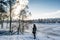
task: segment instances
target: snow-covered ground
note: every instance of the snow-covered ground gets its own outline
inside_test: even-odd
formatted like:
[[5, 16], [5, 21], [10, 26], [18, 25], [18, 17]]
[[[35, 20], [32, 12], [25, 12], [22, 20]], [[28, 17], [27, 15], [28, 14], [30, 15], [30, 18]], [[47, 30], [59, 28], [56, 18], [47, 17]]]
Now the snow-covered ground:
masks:
[[[35, 23], [37, 27], [37, 31], [36, 38], [35, 40], [56, 40], [60, 40], [60, 24], [56, 23], [57, 24], [49, 23], [51, 24], [47, 24]], [[32, 31], [33, 24], [29, 24], [29, 28], [27, 29], [25, 29], [25, 33], [22, 35], [23, 34], [17, 35], [6, 35], [0, 36], [0, 40], [34, 40], [33, 38]]]

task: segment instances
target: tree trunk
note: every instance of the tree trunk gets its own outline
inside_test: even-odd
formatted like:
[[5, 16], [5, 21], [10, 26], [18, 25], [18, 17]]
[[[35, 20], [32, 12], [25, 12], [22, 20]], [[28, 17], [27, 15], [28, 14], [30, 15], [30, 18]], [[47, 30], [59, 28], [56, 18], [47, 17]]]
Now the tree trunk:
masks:
[[2, 21], [2, 28], [3, 30], [4, 19]]
[[24, 32], [24, 16], [22, 16], [22, 35]]
[[1, 22], [1, 29], [3, 29], [3, 22]]

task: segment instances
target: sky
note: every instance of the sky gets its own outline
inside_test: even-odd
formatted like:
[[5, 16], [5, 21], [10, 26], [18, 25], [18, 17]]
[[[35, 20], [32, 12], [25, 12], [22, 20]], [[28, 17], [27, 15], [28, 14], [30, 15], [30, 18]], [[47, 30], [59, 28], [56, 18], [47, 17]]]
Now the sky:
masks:
[[44, 18], [42, 19], [47, 18], [60, 18], [60, 0], [29, 0], [29, 10], [30, 10], [32, 15], [31, 18], [31, 19], [35, 19]]

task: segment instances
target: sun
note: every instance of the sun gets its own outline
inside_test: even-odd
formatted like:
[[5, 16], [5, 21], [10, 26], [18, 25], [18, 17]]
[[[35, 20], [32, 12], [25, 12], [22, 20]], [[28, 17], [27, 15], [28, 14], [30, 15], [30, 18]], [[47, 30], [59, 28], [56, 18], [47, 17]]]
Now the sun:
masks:
[[20, 1], [13, 6], [14, 9], [12, 11], [12, 17], [14, 20], [19, 19], [20, 11], [26, 7], [27, 4], [28, 6], [28, 0], [17, 0], [15, 1]]

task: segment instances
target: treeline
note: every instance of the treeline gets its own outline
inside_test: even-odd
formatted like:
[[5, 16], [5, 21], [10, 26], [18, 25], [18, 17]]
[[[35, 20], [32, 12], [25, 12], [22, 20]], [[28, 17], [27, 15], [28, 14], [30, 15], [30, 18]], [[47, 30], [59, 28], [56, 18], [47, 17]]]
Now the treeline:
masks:
[[28, 22], [33, 23], [60, 23], [60, 18], [52, 18], [48, 19], [38, 19], [32, 20], [28, 20]]
[[[23, 20], [23, 22], [24, 22], [27, 23], [25, 22], [32, 23], [60, 23], [60, 18], [51, 18], [49, 19], [41, 19], [29, 20]], [[19, 20], [12, 20], [12, 22], [19, 22]], [[4, 20], [3, 22], [10, 22], [10, 20], [6, 21], [8, 20]], [[2, 22], [1, 20], [0, 23]], [[22, 21], [21, 19], [20, 21]]]

